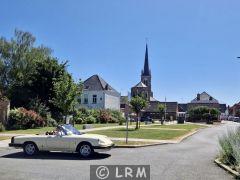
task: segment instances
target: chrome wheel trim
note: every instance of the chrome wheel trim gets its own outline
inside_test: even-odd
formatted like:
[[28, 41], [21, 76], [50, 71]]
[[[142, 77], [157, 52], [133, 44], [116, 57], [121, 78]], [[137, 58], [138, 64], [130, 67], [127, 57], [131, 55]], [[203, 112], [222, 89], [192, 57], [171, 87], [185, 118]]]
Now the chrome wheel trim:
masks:
[[25, 150], [28, 155], [33, 155], [34, 154], [36, 149], [35, 148], [34, 144], [28, 144], [25, 146]]
[[80, 149], [80, 154], [83, 156], [88, 156], [91, 154], [91, 150], [92, 151], [90, 146], [88, 145], [82, 145]]

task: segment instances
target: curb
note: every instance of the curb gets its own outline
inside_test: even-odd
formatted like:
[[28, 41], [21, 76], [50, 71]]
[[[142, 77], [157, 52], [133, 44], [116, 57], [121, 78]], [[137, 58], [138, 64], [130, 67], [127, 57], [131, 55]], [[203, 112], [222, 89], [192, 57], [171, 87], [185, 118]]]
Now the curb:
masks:
[[139, 148], [143, 147], [156, 146], [161, 145], [172, 144], [176, 144], [180, 143], [184, 140], [198, 132], [198, 130], [194, 130], [196, 131], [191, 132], [184, 136], [179, 139], [180, 140], [174, 141], [165, 142], [153, 143], [141, 145], [117, 145], [113, 148]]
[[168, 144], [173, 144], [171, 143], [152, 143], [154, 144], [150, 144], [138, 145], [117, 145], [113, 148], [139, 148], [143, 147], [154, 146]]
[[237, 178], [239, 178], [240, 177], [240, 173], [239, 173], [236, 171], [232, 169], [228, 166], [222, 163], [221, 163], [219, 159], [215, 159], [214, 162], [220, 167], [227, 171], [231, 174], [235, 176]]

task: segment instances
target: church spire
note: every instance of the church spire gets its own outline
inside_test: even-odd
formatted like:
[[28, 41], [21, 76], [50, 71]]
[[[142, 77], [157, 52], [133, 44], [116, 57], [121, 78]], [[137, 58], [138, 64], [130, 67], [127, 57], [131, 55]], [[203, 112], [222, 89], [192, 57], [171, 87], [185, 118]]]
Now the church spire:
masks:
[[148, 45], [146, 44], [145, 59], [144, 64], [144, 68], [142, 72], [142, 75], [145, 76], [150, 76], [151, 74], [149, 66], [148, 55]]

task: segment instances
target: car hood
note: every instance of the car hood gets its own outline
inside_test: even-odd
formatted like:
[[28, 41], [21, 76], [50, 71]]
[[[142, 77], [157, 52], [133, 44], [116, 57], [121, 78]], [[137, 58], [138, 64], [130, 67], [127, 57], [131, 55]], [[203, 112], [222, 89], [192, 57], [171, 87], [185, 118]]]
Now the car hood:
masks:
[[84, 134], [80, 135], [81, 137], [93, 139], [98, 139], [103, 141], [109, 144], [113, 143], [110, 139], [109, 137], [108, 139], [108, 137], [104, 135], [94, 134]]

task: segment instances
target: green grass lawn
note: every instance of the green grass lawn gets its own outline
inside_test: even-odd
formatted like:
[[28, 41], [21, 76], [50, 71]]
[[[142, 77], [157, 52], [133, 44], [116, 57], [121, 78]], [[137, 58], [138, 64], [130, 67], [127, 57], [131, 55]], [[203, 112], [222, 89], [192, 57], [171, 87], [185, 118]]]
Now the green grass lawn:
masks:
[[[184, 135], [192, 131], [197, 129], [207, 127], [203, 125], [189, 124], [177, 124], [175, 125], [160, 125], [146, 126], [142, 126], [139, 130], [135, 130], [133, 127], [129, 129], [129, 138], [152, 139], [163, 140], [165, 140], [174, 139]], [[91, 133], [106, 135], [109, 137], [115, 137], [122, 138], [126, 137], [126, 129], [124, 128], [116, 128], [118, 129], [99, 130], [88, 132]], [[171, 130], [161, 130], [165, 128], [172, 129], [181, 129], [181, 131]], [[157, 129], [149, 129], [150, 128], [159, 128]], [[148, 129], [144, 129], [144, 128], [148, 128]]]
[[[107, 127], [112, 126], [119, 126], [119, 124], [117, 123], [110, 123], [106, 124], [92, 124], [93, 128]], [[79, 130], [83, 129], [83, 124], [75, 124], [75, 128], [79, 129]]]
[[45, 134], [46, 131], [50, 131], [54, 130], [54, 127], [44, 127], [42, 128], [29, 129], [23, 130], [7, 130], [3, 132], [0, 133], [1, 136], [1, 133], [8, 134]]
[[[29, 129], [23, 130], [7, 130], [3, 132], [0, 133], [1, 136], [1, 133], [12, 134], [45, 134], [46, 131], [52, 131], [56, 128], [54, 127], [44, 127], [42, 128]], [[93, 126], [93, 128], [103, 127], [114, 126], [118, 126], [118, 124], [116, 123], [110, 123], [108, 124], [92, 124]], [[82, 130], [83, 128], [83, 124], [75, 124], [75, 126], [78, 130]]]
[[0, 136], [0, 141], [10, 139], [12, 138], [9, 136]]
[[[171, 139], [178, 138], [176, 137], [182, 136], [189, 132], [191, 131], [189, 130], [185, 130], [179, 131], [171, 130], [165, 131], [167, 130], [155, 129], [150, 130], [141, 128], [143, 129], [135, 130], [134, 128], [130, 128], [132, 129], [129, 129], [129, 138], [133, 138], [148, 139], [166, 140]], [[100, 134], [105, 135], [109, 137], [115, 137], [122, 138], [126, 137], [126, 129], [124, 128], [117, 128], [117, 129], [99, 130], [89, 132], [89, 133], [94, 134]]]

